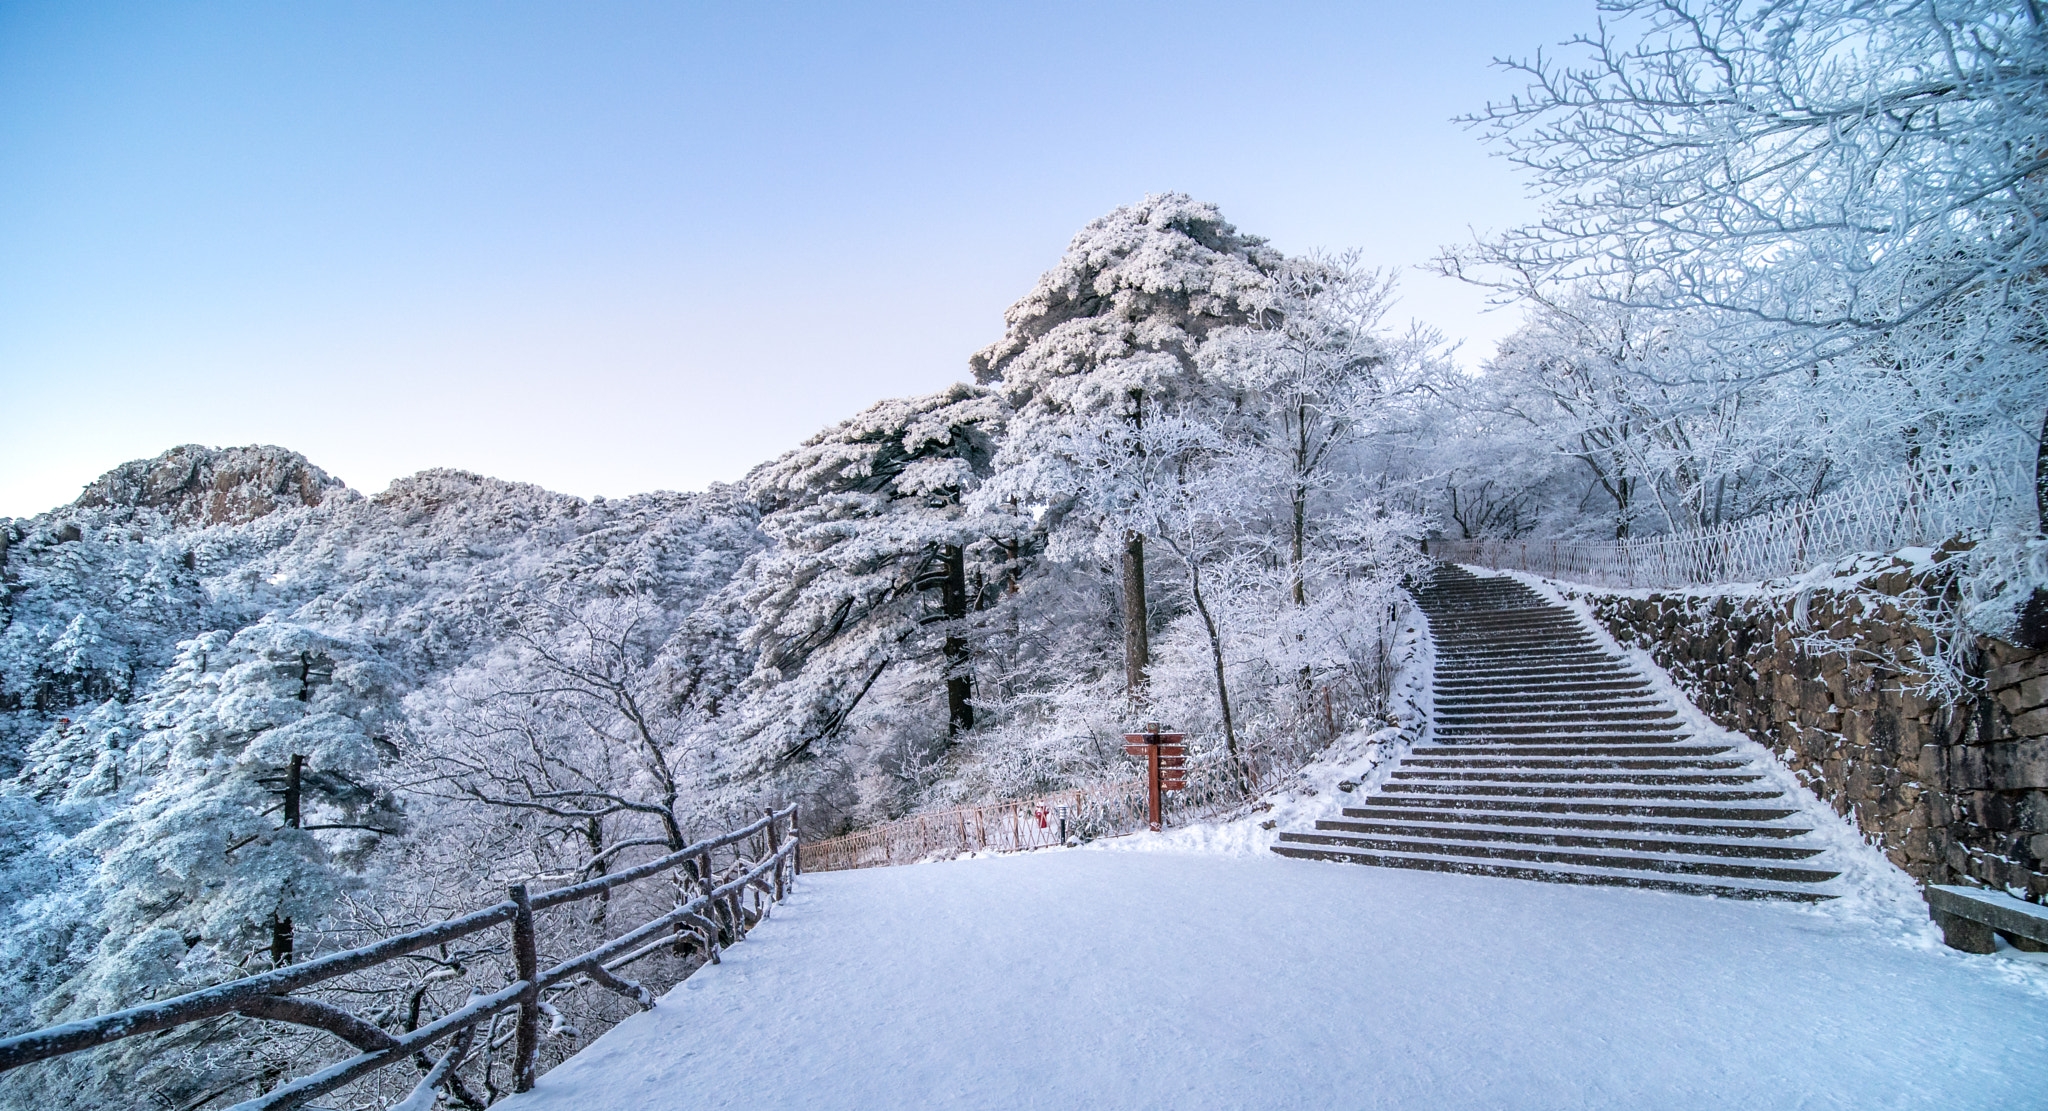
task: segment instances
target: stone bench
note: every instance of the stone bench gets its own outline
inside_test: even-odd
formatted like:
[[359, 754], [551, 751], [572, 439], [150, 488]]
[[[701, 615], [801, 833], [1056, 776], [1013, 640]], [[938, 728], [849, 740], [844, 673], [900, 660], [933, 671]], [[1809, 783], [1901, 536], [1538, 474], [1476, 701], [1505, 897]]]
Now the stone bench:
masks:
[[1995, 950], [1994, 933], [2004, 935], [2017, 947], [2034, 950], [2048, 948], [2048, 907], [2024, 901], [2002, 892], [1958, 886], [1929, 885], [1925, 890], [1933, 919], [1940, 927], [1949, 946], [1966, 952], [1988, 954]]

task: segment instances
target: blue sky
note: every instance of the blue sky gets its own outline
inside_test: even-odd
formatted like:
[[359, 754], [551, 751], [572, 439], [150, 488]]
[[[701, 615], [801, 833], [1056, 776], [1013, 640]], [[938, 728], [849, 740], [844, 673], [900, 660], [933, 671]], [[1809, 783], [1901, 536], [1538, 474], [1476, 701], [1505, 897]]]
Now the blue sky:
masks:
[[[931, 390], [965, 377], [967, 355], [1000, 335], [1002, 314], [1089, 219], [1157, 190], [1194, 193], [1285, 250], [1358, 247], [1372, 263], [1411, 267], [1444, 243], [1533, 214], [1516, 175], [1450, 118], [1515, 90], [1488, 60], [1552, 44], [1593, 24], [1593, 2], [855, 5], [564, 3], [25, 4], [0, 2], [0, 410], [0, 515], [29, 515], [65, 501], [108, 467], [186, 443], [287, 445], [367, 493], [425, 466], [459, 467], [588, 496], [727, 481], [881, 397]], [[1410, 272], [1402, 310], [1467, 341], [1467, 358], [1481, 357], [1515, 321], [1456, 284]]]

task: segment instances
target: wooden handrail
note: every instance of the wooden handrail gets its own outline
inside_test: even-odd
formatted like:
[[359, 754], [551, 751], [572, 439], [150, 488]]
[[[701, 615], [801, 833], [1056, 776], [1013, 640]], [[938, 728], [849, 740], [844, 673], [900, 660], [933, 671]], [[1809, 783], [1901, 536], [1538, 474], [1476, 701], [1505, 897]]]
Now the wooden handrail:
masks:
[[[633, 997], [643, 1008], [653, 1006], [649, 992], [610, 973], [669, 943], [642, 944], [648, 937], [681, 923], [728, 915], [732, 941], [745, 936], [745, 917], [738, 898], [751, 888], [775, 901], [787, 889], [800, 847], [794, 804], [739, 828], [691, 845], [631, 869], [528, 897], [517, 887], [513, 898], [475, 912], [363, 946], [191, 992], [171, 999], [0, 1039], [0, 1071], [231, 1013], [323, 1029], [365, 1048], [375, 1030], [389, 1039], [360, 1054], [235, 1106], [235, 1111], [283, 1111], [422, 1050], [512, 1007], [538, 1009], [540, 993], [578, 975]], [[395, 1036], [339, 1008], [309, 1000], [283, 1000], [289, 992], [394, 960], [404, 955], [526, 918], [529, 943], [531, 913], [586, 899], [687, 864], [693, 865], [701, 894], [642, 926], [541, 972], [514, 938], [521, 959], [518, 980], [409, 1033]], [[736, 879], [711, 889], [710, 852], [767, 832], [774, 849]], [[530, 1085], [538, 1037], [520, 1037], [513, 1074]], [[720, 931], [699, 929], [708, 955], [715, 961]], [[452, 1075], [452, 1066], [435, 1067], [444, 1081]]]

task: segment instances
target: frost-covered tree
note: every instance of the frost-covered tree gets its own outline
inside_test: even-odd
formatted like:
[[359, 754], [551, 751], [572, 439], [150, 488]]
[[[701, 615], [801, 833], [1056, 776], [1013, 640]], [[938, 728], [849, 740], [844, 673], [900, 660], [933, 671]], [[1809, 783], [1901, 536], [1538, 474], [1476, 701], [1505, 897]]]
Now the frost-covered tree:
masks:
[[[572, 607], [636, 597], [657, 611], [667, 633], [654, 659], [664, 727], [719, 703], [748, 670], [730, 614], [699, 611], [761, 542], [752, 501], [737, 487], [590, 502], [454, 471], [425, 472], [363, 499], [279, 449], [185, 449], [117, 469], [77, 502], [34, 519], [0, 522], [7, 539], [0, 592], [0, 756], [22, 770], [0, 788], [0, 820], [6, 823], [0, 966], [10, 1032], [55, 1017], [127, 1005], [186, 986], [345, 943], [500, 898], [504, 883], [562, 869], [565, 857], [540, 825], [495, 824], [398, 773], [457, 738], [408, 694], [437, 688], [514, 651], [516, 599], [547, 596]], [[7, 1074], [7, 1099], [33, 1106], [57, 1090], [71, 1106], [183, 1105], [200, 1081], [252, 1091], [313, 1043], [243, 1026], [190, 1041], [154, 1039]], [[149, 1046], [164, 1050], [150, 1071], [108, 1062]], [[391, 983], [399, 1024], [417, 984]]]
[[1007, 412], [1000, 399], [982, 388], [960, 385], [936, 394], [879, 403], [751, 475], [748, 485], [764, 508], [761, 527], [772, 546], [753, 558], [728, 590], [725, 605], [752, 618], [742, 641], [757, 657], [732, 725], [722, 774], [729, 782], [752, 783], [762, 776], [785, 777], [797, 789], [816, 788], [835, 779], [856, 713], [879, 691], [883, 702], [923, 702], [926, 691], [944, 691], [937, 745], [973, 725], [973, 666], [964, 627], [974, 601], [998, 575], [1024, 522], [1006, 514], [969, 512], [962, 501], [985, 475]]
[[[146, 698], [81, 730], [62, 730], [32, 748], [32, 777], [70, 808], [92, 808], [98, 820], [49, 850], [58, 857], [88, 855], [95, 860], [82, 893], [36, 900], [18, 910], [26, 935], [9, 971], [63, 978], [60, 982], [19, 984], [37, 997], [32, 1016], [40, 1023], [81, 1018], [272, 967], [294, 959], [295, 926], [317, 928], [339, 911], [343, 894], [360, 884], [382, 839], [402, 834], [401, 814], [377, 774], [397, 749], [387, 737], [396, 710], [391, 669], [367, 646], [286, 622], [265, 621], [233, 635], [212, 632], [189, 642]], [[202, 1082], [188, 1071], [169, 1078], [144, 1067], [150, 1048], [122, 1042], [94, 1055], [97, 1077], [124, 1070], [177, 1090]], [[99, 751], [93, 769], [60, 782], [44, 778], [67, 747]], [[35, 951], [54, 940], [85, 958], [78, 968]], [[221, 1070], [235, 1070], [238, 1049], [226, 1045], [211, 1052]]]
[[1913, 465], [1936, 480], [1954, 471], [2028, 469], [2048, 482], [2043, 276], [2048, 270], [2042, 187], [2048, 112], [2048, 26], [2033, 0], [1797, 0], [1609, 0], [1613, 20], [1557, 57], [1506, 64], [1530, 79], [1527, 93], [1477, 116], [1511, 159], [1529, 169], [1548, 206], [1544, 220], [1445, 257], [1445, 268], [1520, 296], [1591, 280], [1590, 295], [1622, 309], [1683, 316], [1693, 358], [1664, 365], [1660, 380], [1696, 389], [1703, 408], [1726, 403], [1732, 384], [1786, 379], [1831, 410], [1830, 447]]
[[1269, 304], [1246, 327], [1224, 330], [1203, 351], [1203, 365], [1216, 380], [1236, 392], [1229, 410], [1217, 414], [1237, 461], [1253, 463], [1255, 473], [1276, 475], [1284, 500], [1284, 544], [1291, 577], [1290, 593], [1298, 606], [1307, 604], [1307, 567], [1313, 516], [1341, 505], [1363, 469], [1380, 462], [1362, 460], [1356, 453], [1368, 444], [1412, 440], [1420, 428], [1419, 408], [1429, 400], [1449, 370], [1442, 359], [1442, 340], [1420, 326], [1399, 337], [1387, 334], [1383, 323], [1395, 295], [1392, 275], [1361, 268], [1357, 252], [1286, 260], [1273, 275]]
[[[1271, 301], [1271, 276], [1282, 256], [1256, 237], [1241, 234], [1212, 206], [1181, 194], [1156, 194], [1092, 222], [1076, 235], [1060, 262], [1042, 276], [1033, 291], [1006, 311], [1006, 335], [970, 360], [977, 381], [994, 387], [1015, 412], [981, 503], [1031, 508], [1051, 534], [1103, 528], [1101, 518], [1074, 512], [1082, 497], [1058, 448], [1074, 426], [1086, 426], [1107, 412], [1136, 423], [1149, 405], [1184, 405], [1218, 397], [1222, 389], [1198, 366], [1197, 350], [1214, 332], [1252, 321]], [[1144, 684], [1149, 652], [1144, 539], [1133, 532], [1123, 537], [1120, 572], [1127, 691], [1136, 698]], [[1084, 537], [1077, 543], [1092, 548], [1096, 538]]]

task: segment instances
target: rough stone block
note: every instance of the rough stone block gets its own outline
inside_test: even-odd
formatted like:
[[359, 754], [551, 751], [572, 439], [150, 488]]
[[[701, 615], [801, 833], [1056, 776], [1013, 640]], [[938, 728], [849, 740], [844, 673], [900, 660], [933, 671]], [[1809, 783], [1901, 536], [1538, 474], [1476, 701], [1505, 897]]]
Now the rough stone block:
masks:
[[2036, 832], [2048, 832], [2048, 791], [2032, 790], [2015, 792], [2005, 798], [2009, 815], [2007, 828]]
[[2018, 684], [2027, 679], [2048, 675], [2048, 653], [2035, 653], [1991, 669], [1986, 673], [1986, 684], [1993, 689], [2000, 689]]
[[2009, 729], [2013, 735], [2024, 737], [2048, 737], [2048, 707], [2040, 707], [2010, 718]]
[[2003, 790], [2038, 788], [2048, 788], [2048, 738], [1983, 745], [1983, 764], [1987, 787]]
[[2048, 790], [2014, 790], [2010, 791], [1976, 791], [1958, 792], [1956, 797], [1964, 817], [1984, 830], [1987, 836], [1994, 831], [2005, 831], [2019, 834], [2048, 833]]
[[1949, 947], [1974, 954], [1987, 954], [1997, 951], [1991, 926], [1954, 915], [1936, 912], [1933, 917], [1943, 932], [1944, 941]]
[[1946, 865], [1951, 872], [1965, 875], [1969, 874], [1969, 856], [1962, 845], [1953, 842], [1948, 846], [1945, 861]]
[[1988, 785], [1982, 750], [1975, 746], [1954, 746], [1946, 752], [1946, 781], [1953, 791], [1981, 789]]
[[2015, 716], [2048, 703], [2048, 676], [2037, 676], [1996, 691], [1996, 697], [2002, 707]]

